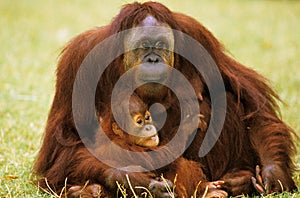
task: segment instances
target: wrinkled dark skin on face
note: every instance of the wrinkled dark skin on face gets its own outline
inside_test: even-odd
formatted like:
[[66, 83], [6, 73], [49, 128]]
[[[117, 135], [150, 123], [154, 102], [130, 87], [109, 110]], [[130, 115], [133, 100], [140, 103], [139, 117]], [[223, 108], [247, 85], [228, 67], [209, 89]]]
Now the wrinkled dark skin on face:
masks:
[[[127, 35], [124, 41], [124, 47], [126, 52], [128, 48], [129, 49], [135, 49], [131, 50], [124, 55], [124, 60], [125, 72], [134, 67], [135, 73], [135, 81], [143, 83], [148, 82], [149, 83], [137, 89], [137, 93], [145, 98], [148, 94], [150, 98], [151, 97], [155, 97], [162, 98], [166, 92], [164, 88], [160, 83], [167, 81], [169, 77], [168, 71], [168, 67], [174, 67], [174, 56], [173, 52], [174, 48], [174, 38], [172, 30], [168, 25], [160, 23], [152, 16], [148, 15], [137, 28], [130, 31], [129, 35]], [[156, 83], [150, 83], [152, 82], [158, 82]]]

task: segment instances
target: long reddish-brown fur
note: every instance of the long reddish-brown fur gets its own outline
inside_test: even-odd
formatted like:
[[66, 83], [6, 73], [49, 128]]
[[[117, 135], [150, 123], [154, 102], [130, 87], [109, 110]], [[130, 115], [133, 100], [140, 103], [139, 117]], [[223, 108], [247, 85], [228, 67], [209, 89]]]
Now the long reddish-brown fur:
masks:
[[[65, 184], [66, 177], [68, 185], [84, 185], [88, 179], [90, 183], [101, 184], [110, 196], [116, 192], [115, 184], [107, 183], [106, 175], [110, 175], [110, 183], [113, 179], [125, 182], [123, 173], [118, 174], [111, 168], [98, 161], [84, 146], [76, 130], [72, 113], [72, 91], [77, 72], [83, 60], [96, 45], [112, 34], [128, 29], [140, 23], [149, 14], [156, 18], [160, 22], [168, 24], [172, 29], [178, 30], [189, 35], [203, 45], [216, 63], [224, 80], [227, 96], [227, 110], [225, 123], [221, 135], [212, 150], [205, 157], [200, 158], [198, 154], [205, 132], [198, 133], [190, 146], [180, 159], [171, 164], [165, 169], [160, 170], [157, 174], [164, 173], [165, 177], [172, 181], [177, 172], [178, 176], [177, 195], [192, 195], [199, 181], [208, 181], [225, 180], [224, 189], [230, 194], [253, 193], [254, 189], [251, 183], [251, 177], [255, 175], [255, 166], [259, 165], [262, 169], [262, 178], [271, 181], [270, 191], [280, 191], [272, 181], [280, 180], [285, 190], [292, 190], [296, 188], [292, 178], [292, 173], [295, 167], [291, 159], [296, 150], [292, 139], [293, 130], [285, 124], [278, 115], [277, 95], [269, 86], [266, 79], [253, 70], [246, 67], [229, 57], [221, 44], [209, 31], [194, 19], [183, 14], [172, 12], [160, 3], [148, 2], [143, 4], [135, 3], [125, 6], [109, 25], [84, 32], [70, 41], [63, 51], [58, 64], [57, 71], [56, 92], [48, 118], [42, 145], [34, 165], [34, 172], [43, 177], [39, 182], [40, 187], [47, 188], [44, 178], [46, 178], [49, 186], [59, 192]], [[123, 72], [121, 56], [108, 67], [99, 82], [96, 97], [97, 114], [104, 115], [108, 112], [104, 108], [110, 100], [109, 96], [115, 83]], [[178, 126], [180, 117], [180, 110], [176, 100], [169, 98], [163, 103], [169, 106], [168, 112], [172, 114], [160, 132], [162, 142], [168, 142], [172, 137], [171, 131]], [[196, 76], [202, 79], [200, 75], [189, 62], [176, 55], [174, 67], [183, 73], [188, 79], [192, 79]], [[201, 111], [205, 116], [206, 122], [209, 123], [211, 106], [209, 95], [205, 82], [201, 82], [203, 87], [203, 100], [199, 102]], [[153, 173], [132, 173], [134, 184], [147, 186], [153, 176]], [[234, 188], [237, 178], [242, 178], [243, 183], [239, 188]], [[92, 137], [96, 131], [91, 130], [88, 135]], [[85, 120], [93, 119], [86, 116]], [[170, 153], [166, 151], [166, 155]]]

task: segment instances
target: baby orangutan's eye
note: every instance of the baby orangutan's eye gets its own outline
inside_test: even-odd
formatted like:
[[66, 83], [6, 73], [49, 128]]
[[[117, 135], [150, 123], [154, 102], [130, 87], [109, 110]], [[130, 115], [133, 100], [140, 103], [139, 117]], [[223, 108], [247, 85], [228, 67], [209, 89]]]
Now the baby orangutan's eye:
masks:
[[142, 125], [143, 122], [142, 119], [138, 119], [136, 122], [137, 124]]
[[146, 115], [145, 118], [145, 120], [149, 121], [151, 118], [151, 116], [150, 115]]

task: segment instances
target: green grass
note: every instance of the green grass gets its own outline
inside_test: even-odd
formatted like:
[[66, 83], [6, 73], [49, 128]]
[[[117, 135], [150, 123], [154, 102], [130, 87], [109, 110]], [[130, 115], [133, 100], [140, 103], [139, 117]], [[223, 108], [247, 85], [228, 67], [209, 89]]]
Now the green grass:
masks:
[[[40, 192], [32, 183], [30, 179], [31, 166], [39, 148], [43, 131], [54, 92], [55, 80], [55, 71], [57, 58], [62, 47], [68, 40], [77, 34], [95, 26], [99, 26], [109, 23], [112, 17], [116, 15], [121, 6], [126, 1], [84, 1], [48, 0], [44, 1], [32, 0], [20, 1], [0, 0], [0, 22], [1, 26], [0, 37], [0, 197], [50, 197]], [[185, 13], [196, 18], [212, 31], [222, 42], [236, 59], [261, 73], [270, 79], [272, 85], [287, 105], [282, 105], [282, 118], [300, 134], [300, 118], [299, 114], [300, 106], [300, 35], [300, 1], [197, 1], [164, 0], [163, 3], [173, 10]], [[277, 197], [300, 197], [300, 191], [295, 194], [281, 194]], [[300, 173], [296, 172], [295, 177], [298, 186], [300, 186]], [[300, 154], [295, 157], [296, 164], [300, 168]], [[300, 149], [300, 143], [296, 142], [298, 149]]]

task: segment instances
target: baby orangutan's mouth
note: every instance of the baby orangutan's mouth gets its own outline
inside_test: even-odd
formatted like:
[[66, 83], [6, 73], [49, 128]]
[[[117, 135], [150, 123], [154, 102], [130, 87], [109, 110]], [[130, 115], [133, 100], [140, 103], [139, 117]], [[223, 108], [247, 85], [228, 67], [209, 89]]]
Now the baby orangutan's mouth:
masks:
[[158, 141], [158, 138], [159, 140], [157, 133], [156, 135], [154, 135], [151, 137], [149, 138], [154, 141]]
[[153, 147], [158, 146], [159, 142], [159, 139], [158, 134], [155, 134], [155, 135], [148, 137], [145, 138], [143, 142], [143, 145], [141, 146], [148, 147]]

